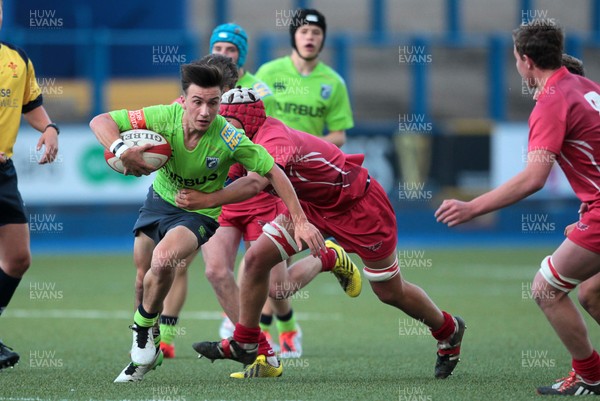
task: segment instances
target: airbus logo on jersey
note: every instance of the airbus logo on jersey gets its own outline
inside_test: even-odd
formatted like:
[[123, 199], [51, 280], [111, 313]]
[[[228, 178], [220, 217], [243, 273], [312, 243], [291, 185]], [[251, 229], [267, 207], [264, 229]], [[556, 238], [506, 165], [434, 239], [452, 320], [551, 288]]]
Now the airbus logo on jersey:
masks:
[[321, 84], [321, 97], [324, 99], [329, 99], [332, 93], [332, 86], [330, 85]]
[[219, 162], [219, 158], [215, 157], [206, 157], [206, 167], [209, 169], [216, 169], [218, 166]]
[[325, 111], [325, 107], [317, 107], [309, 106], [301, 104], [287, 103], [282, 104], [277, 101], [277, 111], [282, 112], [288, 114], [294, 114], [302, 116], [308, 116], [320, 118], [324, 116]]
[[207, 176], [198, 177], [192, 178], [186, 178], [179, 175], [175, 173], [171, 170], [164, 170], [170, 179], [175, 182], [177, 187], [192, 187], [202, 185], [210, 181], [215, 181], [218, 177], [217, 173], [213, 173]]

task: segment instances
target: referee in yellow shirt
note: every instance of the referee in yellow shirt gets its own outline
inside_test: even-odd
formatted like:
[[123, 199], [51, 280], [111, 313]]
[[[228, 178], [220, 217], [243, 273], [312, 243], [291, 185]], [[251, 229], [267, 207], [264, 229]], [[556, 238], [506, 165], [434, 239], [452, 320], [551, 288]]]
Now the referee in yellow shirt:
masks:
[[[22, 277], [28, 268], [31, 260], [28, 221], [17, 185], [17, 175], [11, 158], [20, 123], [21, 113], [31, 126], [42, 133], [37, 145], [37, 149], [45, 148], [39, 164], [53, 163], [58, 151], [58, 138], [59, 130], [56, 124], [53, 124], [43, 106], [41, 90], [37, 84], [33, 65], [24, 51], [8, 43], [0, 42], [0, 315], [9, 303]], [[0, 369], [15, 365], [19, 359], [19, 355], [0, 341]], [[2, 1], [0, 0], [0, 28], [2, 23]]]

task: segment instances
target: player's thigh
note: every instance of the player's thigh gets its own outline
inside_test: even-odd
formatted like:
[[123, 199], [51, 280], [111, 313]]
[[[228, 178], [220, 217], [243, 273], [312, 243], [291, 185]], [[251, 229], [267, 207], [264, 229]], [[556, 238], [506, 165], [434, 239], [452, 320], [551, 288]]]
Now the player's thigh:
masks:
[[[274, 266], [271, 270], [270, 275], [270, 280], [271, 286], [275, 286], [276, 284], [287, 280], [288, 276], [287, 269], [288, 265], [287, 261], [281, 261]], [[246, 245], [248, 250], [254, 244], [255, 240], [253, 241], [248, 241]], [[242, 269], [243, 263], [243, 259], [241, 264], [240, 262], [240, 269]]]
[[582, 247], [567, 238], [557, 249], [552, 255], [551, 259], [553, 267], [557, 272], [564, 277], [581, 281], [588, 279], [600, 272], [600, 255]]
[[388, 268], [393, 265], [396, 261], [397, 257], [395, 252], [381, 258], [383, 259], [373, 260], [368, 260], [362, 259], [363, 264], [367, 267], [374, 270], [382, 270]]
[[157, 266], [162, 266], [167, 265], [175, 268], [183, 266], [187, 257], [194, 253], [198, 246], [198, 240], [195, 234], [185, 225], [176, 226], [169, 230], [155, 248], [152, 255], [152, 267]]
[[7, 274], [14, 277], [20, 277], [26, 270], [30, 263], [30, 236], [27, 224], [7, 224], [0, 226], [0, 264]]
[[253, 273], [259, 271], [261, 272], [268, 271], [277, 264], [287, 259], [292, 255], [298, 252], [298, 247], [294, 239], [294, 227], [288, 212], [280, 215], [271, 222], [264, 226], [263, 233], [256, 240], [252, 242], [252, 246], [246, 252], [244, 257], [245, 271], [249, 271]]
[[204, 261], [207, 270], [218, 269], [228, 269], [233, 270], [235, 266], [235, 262], [242, 236], [241, 230], [231, 226], [220, 226], [215, 233], [201, 248]]

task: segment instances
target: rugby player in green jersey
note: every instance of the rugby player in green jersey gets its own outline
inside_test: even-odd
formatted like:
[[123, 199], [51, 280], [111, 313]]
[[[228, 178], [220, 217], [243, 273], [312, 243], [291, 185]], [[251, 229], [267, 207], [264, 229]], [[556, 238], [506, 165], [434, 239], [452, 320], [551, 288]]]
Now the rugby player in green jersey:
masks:
[[217, 220], [221, 207], [197, 208], [197, 196], [205, 192], [211, 193], [223, 188], [230, 166], [238, 162], [268, 179], [293, 215], [294, 224], [299, 233], [295, 238], [299, 245], [306, 244], [316, 257], [325, 246], [323, 238], [315, 227], [307, 221], [290, 182], [265, 149], [256, 145], [217, 114], [223, 89], [222, 73], [216, 66], [194, 63], [182, 66], [183, 104], [157, 105], [134, 111], [120, 110], [96, 116], [90, 123], [90, 127], [100, 143], [120, 157], [125, 168], [125, 173], [137, 176], [151, 174], [152, 168], [143, 161], [142, 154], [148, 146], [128, 148], [120, 138], [119, 133], [133, 128], [148, 129], [162, 134], [172, 146], [172, 156], [164, 167], [158, 171], [135, 225], [134, 260], [138, 272], [136, 280], [136, 301], [138, 305], [134, 315], [131, 361], [114, 382], [140, 381], [146, 373], [162, 364], [163, 354], [159, 347], [160, 335], [157, 324], [163, 301], [171, 286], [176, 268], [185, 268], [182, 263], [212, 236], [218, 226]]
[[[353, 127], [352, 111], [345, 82], [332, 68], [320, 61], [319, 57], [324, 45], [326, 34], [326, 21], [324, 15], [313, 9], [300, 9], [295, 11], [290, 26], [292, 54], [263, 64], [256, 73], [256, 77], [264, 82], [272, 89], [276, 105], [275, 111], [267, 114], [284, 122], [289, 127], [318, 136], [340, 147], [345, 143], [346, 138], [345, 131]], [[324, 134], [326, 128], [329, 134]]]
[[[210, 44], [211, 53], [224, 55], [232, 59], [236, 66], [239, 79], [226, 90], [239, 86], [251, 88], [260, 95], [268, 115], [274, 110], [275, 104], [270, 88], [244, 68], [248, 50], [248, 37], [244, 28], [232, 22], [216, 26], [211, 35]], [[282, 355], [299, 357], [302, 353], [300, 328], [296, 323], [290, 300], [271, 300], [265, 307], [268, 312], [264, 315], [262, 328], [273, 348], [278, 351], [277, 345], [272, 340], [269, 328], [273, 318], [269, 304], [273, 305], [274, 312], [278, 317], [277, 324], [281, 349], [286, 350]], [[165, 300], [163, 312], [160, 317], [161, 345], [165, 358], [175, 358], [174, 340], [181, 311], [185, 302], [188, 284], [186, 269], [178, 269], [172, 288]], [[209, 263], [212, 255], [221, 255], [221, 241], [213, 241], [202, 248], [205, 259], [207, 276], [224, 284], [216, 286], [216, 294], [222, 304], [232, 303], [232, 291], [237, 294], [237, 287], [233, 289], [229, 280], [222, 280], [221, 264], [217, 265]], [[275, 205], [283, 208], [281, 200], [267, 193], [262, 193], [254, 199], [227, 207], [246, 214], [251, 214], [256, 211], [258, 202], [263, 202], [270, 208]], [[232, 335], [234, 326], [226, 315], [219, 330], [221, 337], [226, 338]], [[247, 246], [258, 237], [260, 230], [250, 233], [247, 227], [242, 234]], [[240, 238], [236, 239], [228, 237], [223, 241], [240, 243]], [[222, 225], [231, 226], [228, 219], [218, 221]], [[274, 270], [274, 276], [278, 269], [285, 269], [287, 264], [283, 263]], [[264, 221], [266, 216], [255, 216], [256, 221]], [[222, 68], [229, 67], [220, 63]]]

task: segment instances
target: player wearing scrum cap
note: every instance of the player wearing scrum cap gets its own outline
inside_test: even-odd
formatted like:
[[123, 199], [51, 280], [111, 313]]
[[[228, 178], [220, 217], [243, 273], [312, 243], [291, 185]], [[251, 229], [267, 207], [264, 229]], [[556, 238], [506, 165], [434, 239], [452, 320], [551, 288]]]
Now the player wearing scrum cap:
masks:
[[[238, 88], [224, 94], [219, 113], [234, 125], [243, 129], [251, 140], [267, 149], [292, 182], [306, 214], [322, 233], [333, 236], [343, 248], [360, 256], [365, 266], [363, 271], [373, 290], [382, 302], [398, 308], [428, 326], [438, 343], [435, 377], [446, 378], [451, 374], [459, 360], [461, 343], [465, 328], [463, 320], [440, 310], [422, 289], [401, 278], [396, 252], [397, 232], [395, 213], [381, 185], [369, 176], [368, 172], [362, 165], [364, 155], [347, 155], [332, 144], [309, 134], [289, 128], [279, 120], [266, 116], [261, 99], [251, 90]], [[260, 312], [268, 294], [277, 296], [269, 286], [269, 273], [273, 265], [299, 252], [293, 243], [294, 229], [289, 223], [288, 214], [284, 214], [265, 226], [261, 235], [245, 255], [246, 268], [240, 282], [240, 316], [232, 338], [218, 342], [200, 342], [194, 344], [194, 349], [209, 359], [232, 359], [249, 365], [244, 372], [234, 373], [232, 377], [254, 377], [258, 373], [269, 370], [276, 376], [281, 374], [280, 367], [270, 365], [259, 352], [260, 329], [259, 324]], [[203, 203], [234, 203], [249, 198], [267, 187], [268, 183], [256, 174], [230, 170], [231, 178], [240, 177], [222, 190], [205, 195]], [[319, 259], [308, 257], [293, 264], [287, 271], [290, 282], [307, 283], [338, 256], [336, 247], [323, 250]]]

